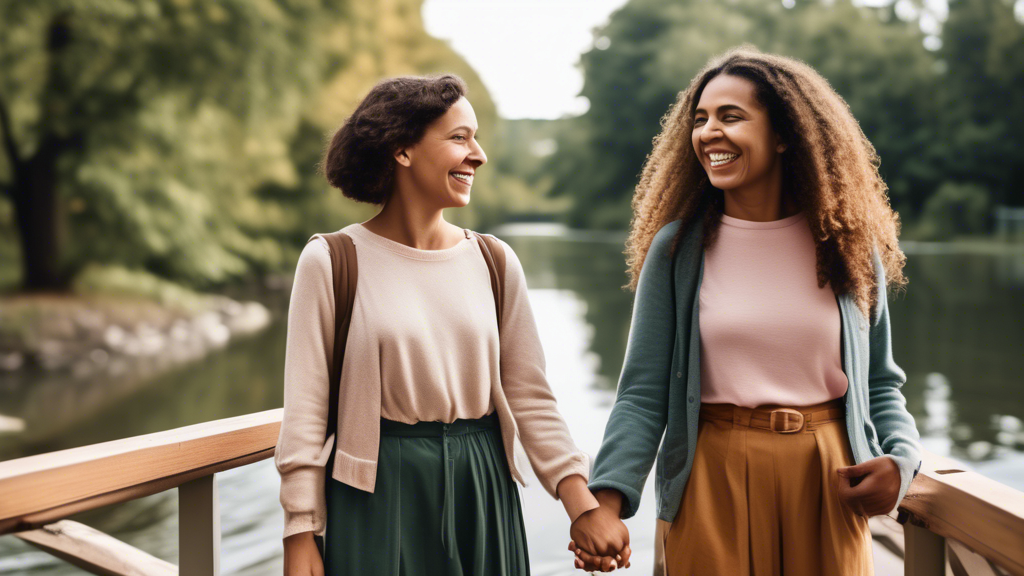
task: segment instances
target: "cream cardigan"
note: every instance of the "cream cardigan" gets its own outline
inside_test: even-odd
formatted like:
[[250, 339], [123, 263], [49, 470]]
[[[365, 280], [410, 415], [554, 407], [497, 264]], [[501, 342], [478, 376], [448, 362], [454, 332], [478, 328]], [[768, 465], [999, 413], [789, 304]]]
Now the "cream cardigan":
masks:
[[589, 457], [577, 449], [559, 412], [545, 375], [545, 361], [528, 299], [524, 271], [514, 252], [502, 241], [506, 256], [504, 315], [499, 337], [488, 270], [475, 238], [468, 238], [448, 250], [418, 250], [384, 238], [357, 224], [344, 228], [356, 246], [359, 275], [341, 378], [338, 427], [325, 443], [328, 395], [328, 366], [333, 348], [335, 315], [329, 247], [321, 237], [308, 244], [299, 257], [289, 307], [284, 386], [284, 416], [274, 461], [281, 476], [281, 502], [285, 512], [285, 537], [305, 531], [323, 532], [325, 526], [324, 471], [336, 435], [338, 440], [332, 473], [334, 479], [367, 492], [375, 489], [381, 415], [407, 422], [477, 418], [496, 410], [512, 476], [522, 484], [523, 480], [513, 456], [520, 440], [540, 483], [557, 499], [556, 486], [573, 473], [589, 478]]

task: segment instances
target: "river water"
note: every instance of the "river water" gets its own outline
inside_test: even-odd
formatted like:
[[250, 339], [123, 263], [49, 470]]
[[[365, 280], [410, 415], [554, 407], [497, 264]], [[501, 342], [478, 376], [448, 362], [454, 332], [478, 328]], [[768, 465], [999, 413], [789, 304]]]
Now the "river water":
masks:
[[[964, 461], [978, 472], [1024, 491], [1024, 269], [1024, 251], [965, 253], [938, 245], [907, 245], [909, 289], [891, 303], [894, 356], [909, 376], [904, 391], [928, 450]], [[97, 382], [10, 377], [0, 380], [0, 413], [25, 418], [24, 433], [0, 435], [0, 459], [36, 454], [281, 407], [286, 297], [267, 298], [276, 306], [276, 320], [269, 329], [184, 368], [141, 375], [128, 375]], [[498, 232], [514, 247], [526, 270], [531, 302], [547, 358], [549, 379], [574, 438], [583, 450], [596, 455], [612, 401], [629, 329], [632, 295], [619, 287], [625, 282], [621, 235], [566, 232], [557, 227], [506, 227]], [[277, 500], [279, 480], [270, 460], [218, 474], [222, 532], [222, 575], [269, 575], [281, 573], [280, 539], [283, 520]], [[159, 557], [177, 563], [177, 495], [175, 490], [72, 517]], [[522, 490], [533, 574], [543, 576], [574, 573], [568, 551], [568, 521], [561, 507], [533, 480]], [[0, 575], [61, 575], [81, 572], [9, 536], [0, 537]], [[626, 573], [649, 574], [654, 534], [653, 494], [649, 483], [639, 515], [629, 521], [635, 566]]]

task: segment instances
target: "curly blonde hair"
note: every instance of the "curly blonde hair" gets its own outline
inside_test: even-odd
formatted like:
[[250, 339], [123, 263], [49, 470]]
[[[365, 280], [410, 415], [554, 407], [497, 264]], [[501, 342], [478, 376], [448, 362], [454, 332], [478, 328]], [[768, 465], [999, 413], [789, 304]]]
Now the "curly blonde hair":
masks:
[[767, 108], [772, 127], [788, 147], [782, 157], [783, 189], [806, 215], [816, 246], [818, 286], [829, 284], [836, 294], [851, 293], [865, 315], [872, 311], [878, 299], [871, 253], [877, 249], [890, 287], [898, 290], [907, 283], [902, 271], [906, 258], [898, 246], [899, 219], [888, 203], [887, 188], [879, 174], [879, 157], [846, 104], [823, 77], [806, 64], [790, 58], [763, 53], [745, 45], [714, 58], [700, 71], [662, 120], [662, 131], [656, 138], [632, 200], [633, 216], [626, 248], [631, 290], [635, 290], [642, 265], [656, 233], [665, 225], [679, 219], [683, 223], [671, 249], [674, 256], [686, 226], [702, 218], [705, 249], [715, 241], [724, 204], [723, 191], [712, 187], [691, 143], [695, 110], [705, 86], [719, 74], [745, 78], [754, 84], [759, 102]]

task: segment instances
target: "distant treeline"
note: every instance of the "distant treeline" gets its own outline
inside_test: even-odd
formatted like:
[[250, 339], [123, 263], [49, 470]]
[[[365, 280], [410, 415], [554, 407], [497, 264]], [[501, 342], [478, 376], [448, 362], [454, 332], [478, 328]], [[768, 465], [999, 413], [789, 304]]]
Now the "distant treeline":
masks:
[[[88, 275], [91, 285], [129, 272], [207, 288], [273, 272], [290, 270], [310, 233], [333, 230], [373, 213], [370, 207], [353, 204], [328, 187], [317, 168], [325, 140], [377, 80], [385, 76], [454, 72], [466, 79], [488, 153], [498, 149], [496, 108], [476, 73], [445, 43], [424, 32], [420, 0], [202, 0], [5, 0], [0, 3], [0, 284], [28, 289], [62, 289]], [[538, 195], [498, 171], [480, 171], [471, 208], [454, 215], [463, 225], [476, 226], [500, 220], [510, 206], [528, 207]]]
[[328, 187], [316, 168], [326, 139], [379, 77], [454, 71], [467, 79], [491, 165], [479, 173], [470, 207], [449, 215], [459, 224], [483, 228], [510, 218], [562, 218], [577, 227], [625, 228], [630, 218], [629, 200], [662, 115], [708, 57], [743, 42], [806, 60], [824, 74], [847, 100], [880, 154], [891, 197], [910, 234], [933, 239], [988, 230], [992, 205], [1024, 205], [1018, 190], [1024, 166], [1024, 27], [1007, 0], [952, 0], [946, 20], [907, 0], [882, 8], [855, 7], [847, 0], [631, 0], [595, 35], [595, 47], [581, 58], [590, 112], [567, 120], [501, 122], [484, 85], [462, 58], [423, 30], [420, 0], [220, 0], [212, 3], [175, 0], [6, 0], [0, 3], [0, 288], [63, 289], [86, 276], [88, 286], [163, 279], [204, 289], [291, 268], [307, 237], [371, 215], [371, 207], [355, 205]]
[[881, 157], [881, 170], [889, 186], [891, 202], [903, 219], [905, 235], [933, 239], [990, 231], [993, 205], [1022, 206], [1024, 201], [1024, 12], [1007, 0], [951, 0], [946, 14], [932, 12], [911, 0], [901, 0], [882, 8], [856, 7], [848, 0], [631, 0], [595, 33], [595, 47], [581, 58], [586, 81], [582, 94], [590, 100], [590, 111], [579, 118], [557, 121], [557, 151], [532, 174], [555, 194], [573, 198], [566, 220], [577, 227], [625, 228], [629, 223], [631, 195], [663, 114], [709, 57], [742, 43], [802, 59], [820, 71], [845, 98]]

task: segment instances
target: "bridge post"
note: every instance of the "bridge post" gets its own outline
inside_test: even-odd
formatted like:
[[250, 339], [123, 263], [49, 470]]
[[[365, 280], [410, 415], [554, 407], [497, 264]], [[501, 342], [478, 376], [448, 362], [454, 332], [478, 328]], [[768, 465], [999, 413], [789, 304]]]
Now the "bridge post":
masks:
[[219, 576], [220, 539], [221, 540], [218, 494], [215, 475], [211, 474], [182, 484], [178, 487], [179, 497], [179, 573], [183, 575], [196, 576]]
[[910, 520], [904, 524], [904, 541], [905, 547], [904, 570], [905, 576], [944, 576], [946, 572], [945, 539], [923, 527], [915, 525]]

